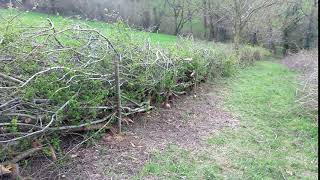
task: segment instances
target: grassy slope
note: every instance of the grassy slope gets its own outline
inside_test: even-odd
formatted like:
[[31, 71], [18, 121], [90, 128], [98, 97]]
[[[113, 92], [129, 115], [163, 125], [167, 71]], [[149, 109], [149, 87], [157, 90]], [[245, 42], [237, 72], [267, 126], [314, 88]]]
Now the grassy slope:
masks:
[[164, 152], [157, 154], [143, 169], [141, 176], [154, 176], [175, 179], [180, 179], [185, 176], [189, 179], [282, 179], [317, 179], [317, 153], [318, 147], [317, 143], [318, 135], [316, 124], [307, 116], [301, 114], [297, 114], [293, 111], [295, 96], [296, 80], [297, 74], [291, 71], [279, 64], [268, 62], [258, 62], [255, 66], [241, 71], [237, 77], [230, 79], [226, 86], [226, 104], [227, 108], [241, 117], [241, 126], [236, 130], [232, 130], [226, 129], [220, 133], [208, 139], [208, 147], [204, 148], [203, 152], [195, 154], [175, 146], [168, 147]]
[[[105, 34], [109, 34], [112, 28], [112, 25], [103, 22], [97, 21], [88, 21], [80, 20], [76, 19], [66, 18], [62, 16], [48, 15], [48, 14], [32, 12], [23, 12], [14, 10], [2, 9], [0, 7], [0, 21], [2, 17], [7, 17], [10, 15], [14, 16], [20, 13], [19, 17], [21, 22], [26, 25], [30, 25], [34, 26], [47, 24], [46, 18], [50, 18], [54, 23], [57, 27], [61, 27], [66, 26], [72, 24], [83, 24], [83, 23], [91, 27], [99, 30]], [[176, 40], [176, 36], [168, 35], [167, 34], [149, 33], [140, 31], [136, 31], [137, 34], [145, 35], [149, 36], [154, 43], [158, 43], [166, 45], [166, 44], [175, 42]]]

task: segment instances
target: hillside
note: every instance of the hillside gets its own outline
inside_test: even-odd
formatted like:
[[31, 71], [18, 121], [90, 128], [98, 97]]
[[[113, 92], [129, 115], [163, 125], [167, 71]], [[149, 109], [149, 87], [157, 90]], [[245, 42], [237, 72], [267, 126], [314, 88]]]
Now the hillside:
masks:
[[[103, 33], [107, 35], [113, 33], [111, 32], [115, 29], [114, 25], [111, 25], [107, 23], [99, 21], [86, 21], [76, 18], [78, 17], [73, 17], [67, 18], [62, 16], [50, 15], [42, 13], [33, 12], [27, 11], [22, 11], [3, 9], [0, 8], [0, 15], [2, 19], [7, 19], [5, 18], [9, 16], [14, 17], [19, 17], [20, 22], [23, 22], [23, 25], [36, 26], [43, 26], [47, 24], [49, 22], [45, 19], [50, 18], [57, 27], [62, 28], [68, 25], [73, 24], [81, 24], [89, 26], [89, 27], [97, 29]], [[138, 36], [140, 35], [145, 36], [150, 38], [153, 43], [159, 43], [163, 44], [174, 43], [176, 40], [176, 36], [164, 34], [154, 33], [150, 33], [138, 31], [135, 31], [136, 35]], [[132, 31], [134, 31], [135, 30], [133, 28]]]

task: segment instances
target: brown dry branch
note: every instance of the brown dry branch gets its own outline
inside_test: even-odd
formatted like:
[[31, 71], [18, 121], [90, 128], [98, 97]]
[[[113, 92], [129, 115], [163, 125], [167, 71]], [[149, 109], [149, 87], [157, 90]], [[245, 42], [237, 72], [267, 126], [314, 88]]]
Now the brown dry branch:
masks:
[[1, 163], [1, 165], [5, 165], [14, 164], [26, 158], [31, 156], [35, 153], [40, 151], [44, 148], [42, 147], [35, 147], [37, 148], [33, 148], [26, 151], [16, 156], [16, 157], [9, 161], [4, 161], [6, 162]]
[[314, 50], [306, 51], [302, 51], [296, 54], [293, 54], [288, 56], [284, 59], [284, 63], [290, 68], [301, 72], [302, 74], [299, 81], [300, 83], [299, 87], [296, 92], [298, 97], [296, 101], [300, 106], [299, 107], [303, 108], [307, 108], [312, 111], [318, 111], [318, 51], [319, 50], [315, 49]]

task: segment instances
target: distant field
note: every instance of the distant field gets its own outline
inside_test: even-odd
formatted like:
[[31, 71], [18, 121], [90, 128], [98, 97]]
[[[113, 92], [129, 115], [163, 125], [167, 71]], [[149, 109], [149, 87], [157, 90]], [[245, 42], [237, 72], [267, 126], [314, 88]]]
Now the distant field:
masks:
[[[74, 18], [63, 17], [63, 16], [50, 15], [42, 13], [32, 12], [25, 12], [13, 10], [4, 9], [0, 9], [0, 22], [5, 18], [6, 20], [10, 19], [9, 16], [14, 17], [18, 15], [20, 21], [23, 25], [38, 26], [47, 23], [46, 19], [49, 18], [52, 20], [57, 28], [61, 28], [68, 25], [73, 24], [84, 24], [96, 29], [103, 33], [107, 35], [110, 34], [113, 27], [113, 25], [104, 22], [98, 21], [87, 21]], [[164, 45], [176, 42], [176, 36], [164, 34], [155, 33], [151, 33], [139, 31], [134, 31], [138, 34], [146, 36], [149, 36], [152, 42], [155, 43], [159, 43], [163, 45]]]

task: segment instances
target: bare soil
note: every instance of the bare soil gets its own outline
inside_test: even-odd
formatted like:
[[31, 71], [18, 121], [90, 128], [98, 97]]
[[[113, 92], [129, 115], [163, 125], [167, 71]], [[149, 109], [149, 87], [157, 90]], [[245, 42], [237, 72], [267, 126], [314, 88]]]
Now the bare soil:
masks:
[[197, 88], [197, 96], [193, 95], [184, 96], [174, 100], [174, 104], [171, 104], [171, 109], [159, 108], [149, 113], [135, 119], [133, 124], [126, 125], [122, 136], [111, 133], [107, 133], [103, 135], [102, 139], [91, 147], [82, 147], [71, 154], [66, 162], [59, 163], [55, 162], [53, 166], [48, 166], [48, 160], [44, 162], [43, 159], [36, 162], [37, 165], [25, 173], [38, 179], [88, 179], [92, 180], [117, 179], [130, 179], [139, 173], [144, 164], [147, 163], [153, 153], [165, 149], [168, 145], [173, 144], [178, 145], [193, 152], [201, 151], [205, 146], [204, 140], [223, 128], [227, 127], [236, 128], [240, 122], [237, 119], [219, 107], [222, 97], [218, 96], [219, 89], [214, 85], [204, 84]]

